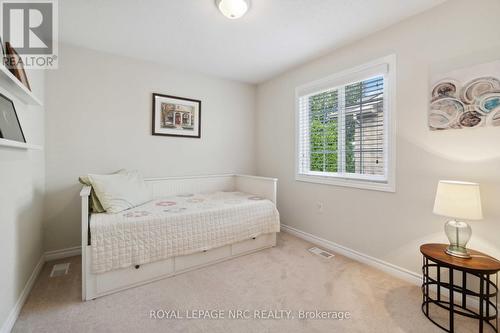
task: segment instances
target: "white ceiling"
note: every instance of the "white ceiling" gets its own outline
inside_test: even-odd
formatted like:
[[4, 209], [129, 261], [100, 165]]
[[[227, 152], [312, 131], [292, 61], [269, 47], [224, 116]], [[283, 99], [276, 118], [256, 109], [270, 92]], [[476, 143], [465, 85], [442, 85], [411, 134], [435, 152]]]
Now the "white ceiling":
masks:
[[259, 83], [302, 63], [322, 55], [335, 48], [360, 38], [444, 2], [444, 0], [252, 0], [249, 12], [240, 20], [230, 20], [221, 15], [212, 0], [59, 0], [60, 41], [88, 48], [166, 64], [183, 69], [251, 83]]

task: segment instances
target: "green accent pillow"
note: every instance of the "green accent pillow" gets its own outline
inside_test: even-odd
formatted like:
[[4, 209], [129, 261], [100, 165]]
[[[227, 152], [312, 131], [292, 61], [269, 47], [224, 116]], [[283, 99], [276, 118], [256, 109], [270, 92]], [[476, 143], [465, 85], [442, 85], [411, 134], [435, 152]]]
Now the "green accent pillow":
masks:
[[[105, 211], [96, 195], [92, 187], [90, 194], [90, 208], [92, 213], [104, 213]], [[89, 186], [92, 186], [91, 182], [89, 181], [88, 176], [82, 176], [78, 179], [81, 184]]]

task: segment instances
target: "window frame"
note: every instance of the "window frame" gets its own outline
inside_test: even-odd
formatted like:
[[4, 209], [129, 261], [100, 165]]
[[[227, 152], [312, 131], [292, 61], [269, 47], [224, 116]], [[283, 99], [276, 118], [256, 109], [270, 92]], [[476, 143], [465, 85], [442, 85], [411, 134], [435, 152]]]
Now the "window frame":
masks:
[[[297, 87], [295, 91], [295, 180], [299, 181], [347, 187], [390, 192], [396, 192], [396, 55], [392, 54], [340, 72], [329, 76]], [[377, 75], [381, 75], [380, 69], [384, 67], [388, 68], [384, 74], [384, 138], [385, 176], [354, 174], [345, 173], [341, 175], [329, 172], [310, 171], [306, 173], [300, 173], [301, 149], [300, 98], [309, 94], [315, 94], [333, 88], [347, 85], [354, 82], [364, 80]], [[338, 141], [345, 141], [342, 137]]]

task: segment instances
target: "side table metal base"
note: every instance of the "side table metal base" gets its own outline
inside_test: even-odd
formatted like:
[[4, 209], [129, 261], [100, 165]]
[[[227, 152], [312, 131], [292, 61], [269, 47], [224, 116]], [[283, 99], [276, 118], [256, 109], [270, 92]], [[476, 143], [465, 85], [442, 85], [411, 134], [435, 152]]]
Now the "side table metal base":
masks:
[[[423, 273], [422, 296], [423, 294], [422, 311], [427, 318], [437, 326], [447, 332], [453, 333], [455, 329], [454, 324], [455, 315], [459, 315], [478, 320], [479, 322], [479, 328], [478, 332], [483, 333], [486, 325], [490, 326], [496, 333], [498, 333], [498, 274], [480, 274], [463, 271], [460, 271], [462, 275], [461, 284], [459, 285], [454, 282], [454, 274], [455, 270], [449, 267], [443, 266], [424, 257], [422, 269]], [[449, 311], [449, 326], [445, 327], [434, 320], [430, 314], [429, 305], [433, 304]], [[467, 280], [471, 275], [479, 279], [479, 292], [473, 291], [467, 284]], [[469, 300], [471, 297], [479, 302], [479, 311], [472, 307]], [[442, 288], [447, 291], [448, 300], [442, 300]], [[435, 286], [436, 298], [431, 297], [430, 292], [430, 288]], [[448, 282], [444, 282], [442, 271], [443, 267], [448, 276]], [[495, 284], [491, 279], [491, 275], [495, 275]], [[460, 302], [455, 299], [458, 293], [460, 296]]]

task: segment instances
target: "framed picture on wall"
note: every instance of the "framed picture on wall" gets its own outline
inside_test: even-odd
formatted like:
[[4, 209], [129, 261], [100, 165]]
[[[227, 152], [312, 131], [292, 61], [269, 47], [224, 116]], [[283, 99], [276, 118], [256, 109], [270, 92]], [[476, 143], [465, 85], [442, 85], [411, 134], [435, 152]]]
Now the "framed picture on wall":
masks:
[[152, 131], [152, 135], [185, 137], [194, 138], [201, 138], [201, 101], [187, 98], [153, 93]]

